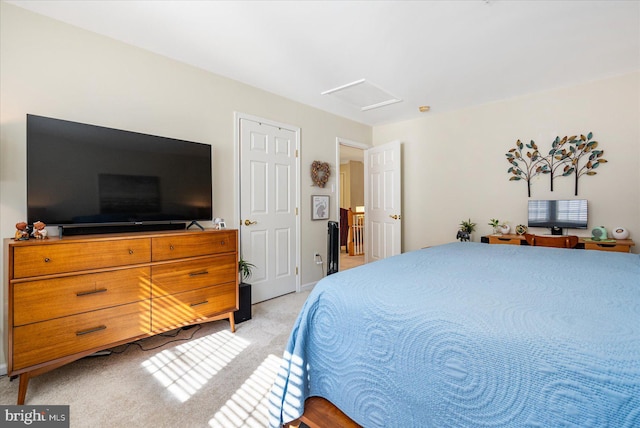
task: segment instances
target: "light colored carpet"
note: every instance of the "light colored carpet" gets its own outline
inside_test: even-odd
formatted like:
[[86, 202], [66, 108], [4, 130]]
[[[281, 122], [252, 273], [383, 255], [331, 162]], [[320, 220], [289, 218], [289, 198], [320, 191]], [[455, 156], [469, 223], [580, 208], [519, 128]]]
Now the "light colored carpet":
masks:
[[340, 253], [339, 270], [341, 271], [353, 268], [364, 264], [364, 254], [356, 256], [351, 256], [346, 253]]
[[[225, 427], [267, 427], [266, 397], [270, 389], [292, 326], [310, 291], [283, 296], [253, 306], [252, 319], [238, 324], [235, 334], [230, 333], [228, 321], [220, 321], [204, 324], [200, 330], [192, 329], [182, 331], [174, 338], [156, 336], [142, 341], [141, 345], [146, 349], [165, 344], [154, 350], [143, 351], [137, 346], [122, 346], [114, 349], [123, 353], [106, 356], [85, 358], [32, 379], [27, 392], [26, 404], [70, 405], [71, 427]], [[15, 404], [18, 390], [18, 380], [10, 381], [6, 376], [0, 379], [0, 403]], [[192, 340], [167, 343], [171, 340], [192, 336]]]

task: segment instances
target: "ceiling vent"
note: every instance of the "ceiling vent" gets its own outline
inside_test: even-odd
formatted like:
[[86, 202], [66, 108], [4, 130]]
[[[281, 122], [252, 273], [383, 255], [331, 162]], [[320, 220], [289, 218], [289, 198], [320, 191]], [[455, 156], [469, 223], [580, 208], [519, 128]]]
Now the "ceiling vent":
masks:
[[364, 78], [323, 92], [322, 95], [330, 95], [347, 103], [359, 108], [361, 111], [365, 111], [385, 106], [396, 103], [401, 102], [402, 100], [390, 94], [384, 90], [368, 82]]

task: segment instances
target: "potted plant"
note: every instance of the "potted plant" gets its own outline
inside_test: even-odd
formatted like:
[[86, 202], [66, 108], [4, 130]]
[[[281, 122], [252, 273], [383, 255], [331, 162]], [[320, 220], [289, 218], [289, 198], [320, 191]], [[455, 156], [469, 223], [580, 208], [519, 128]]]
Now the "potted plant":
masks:
[[256, 266], [240, 257], [238, 264], [238, 271], [240, 276], [239, 293], [239, 309], [234, 312], [234, 320], [236, 324], [246, 321], [251, 319], [251, 284], [244, 282], [252, 276], [252, 272], [255, 267]]
[[252, 275], [253, 268], [256, 266], [240, 257], [239, 261], [238, 262], [238, 268], [240, 276], [240, 284], [244, 283], [244, 281], [249, 279]]
[[456, 237], [462, 242], [471, 240], [471, 234], [475, 231], [476, 223], [472, 223], [470, 219], [466, 221], [463, 220], [460, 224], [460, 228], [458, 232]]
[[500, 233], [500, 221], [497, 219], [490, 219], [490, 223], [489, 221], [488, 225], [492, 226], [495, 235], [496, 234]]

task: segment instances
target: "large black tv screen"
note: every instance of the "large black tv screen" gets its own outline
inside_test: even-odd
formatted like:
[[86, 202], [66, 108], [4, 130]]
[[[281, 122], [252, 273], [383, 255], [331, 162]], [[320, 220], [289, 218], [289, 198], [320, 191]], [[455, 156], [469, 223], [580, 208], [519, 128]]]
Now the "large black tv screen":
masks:
[[27, 115], [27, 217], [30, 224], [41, 220], [48, 225], [85, 225], [187, 222], [197, 220], [212, 220], [212, 168], [211, 145], [32, 115]]

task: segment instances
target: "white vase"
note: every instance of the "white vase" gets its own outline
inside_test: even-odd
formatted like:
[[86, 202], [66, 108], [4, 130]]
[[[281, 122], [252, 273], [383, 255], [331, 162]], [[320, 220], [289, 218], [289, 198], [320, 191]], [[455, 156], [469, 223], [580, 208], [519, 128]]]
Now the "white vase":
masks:
[[500, 232], [504, 235], [509, 234], [510, 230], [511, 230], [509, 225], [507, 224], [503, 224], [505, 225], [500, 226]]
[[628, 230], [626, 228], [622, 227], [616, 227], [612, 229], [612, 234], [613, 238], [619, 240], [623, 239], [627, 239], [630, 235]]

